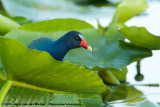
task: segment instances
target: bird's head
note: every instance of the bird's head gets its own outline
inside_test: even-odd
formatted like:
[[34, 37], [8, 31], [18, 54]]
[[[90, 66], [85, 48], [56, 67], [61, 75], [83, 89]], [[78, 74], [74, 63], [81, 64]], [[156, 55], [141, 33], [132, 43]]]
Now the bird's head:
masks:
[[77, 31], [72, 31], [68, 32], [66, 35], [65, 33], [65, 38], [67, 45], [73, 49], [76, 48], [81, 47], [87, 49], [92, 52], [92, 48], [91, 47], [87, 42], [81, 33]]

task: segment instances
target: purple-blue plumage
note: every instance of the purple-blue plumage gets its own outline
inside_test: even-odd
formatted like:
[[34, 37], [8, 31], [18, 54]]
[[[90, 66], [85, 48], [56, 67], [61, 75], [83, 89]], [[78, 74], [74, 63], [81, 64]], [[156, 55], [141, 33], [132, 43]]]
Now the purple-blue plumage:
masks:
[[[27, 46], [29, 49], [36, 49], [40, 51], [45, 51], [49, 53], [53, 58], [57, 60], [62, 61], [67, 52], [72, 49], [81, 47], [82, 41], [83, 43], [82, 38], [84, 41], [84, 38], [81, 33], [80, 33], [76, 31], [71, 31], [67, 33], [63, 36], [57, 40], [55, 41], [47, 37], [41, 37], [34, 40], [30, 42]], [[87, 43], [86, 40], [85, 42]], [[87, 47], [86, 48], [87, 50]]]

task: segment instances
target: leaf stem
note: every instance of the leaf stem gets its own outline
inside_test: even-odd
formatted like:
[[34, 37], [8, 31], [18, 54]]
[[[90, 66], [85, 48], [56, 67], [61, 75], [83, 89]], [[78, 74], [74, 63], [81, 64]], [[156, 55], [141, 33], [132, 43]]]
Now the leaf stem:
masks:
[[135, 80], [138, 81], [142, 81], [144, 79], [144, 75], [142, 74], [141, 73], [140, 67], [141, 65], [140, 59], [138, 62], [137, 60], [137, 66], [136, 64], [137, 71], [137, 75], [136, 73]]
[[0, 79], [1, 79], [5, 81], [7, 80], [7, 76], [6, 75], [3, 71], [3, 69], [4, 68], [0, 67]]
[[140, 61], [141, 60], [137, 61], [137, 65], [136, 66], [137, 70], [137, 74], [141, 74], [140, 69]]
[[2, 107], [2, 104], [5, 98], [5, 97], [9, 90], [12, 85], [12, 81], [7, 81], [3, 86], [0, 92], [0, 107]]
[[159, 87], [160, 85], [160, 84], [156, 83], [158, 84], [128, 84], [128, 86], [144, 86], [155, 87]]
[[119, 85], [120, 83], [113, 74], [109, 71], [99, 71], [99, 75], [105, 83], [107, 83], [113, 85]]

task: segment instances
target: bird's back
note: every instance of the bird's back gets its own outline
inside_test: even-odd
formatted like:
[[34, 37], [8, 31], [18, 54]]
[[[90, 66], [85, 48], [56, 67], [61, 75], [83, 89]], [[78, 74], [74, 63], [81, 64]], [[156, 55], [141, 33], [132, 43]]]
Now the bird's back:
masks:
[[51, 39], [47, 37], [41, 37], [39, 38], [38, 38], [30, 42], [27, 46], [29, 49], [36, 49], [42, 51], [46, 51], [46, 46], [47, 48], [50, 44], [54, 43], [54, 40]]

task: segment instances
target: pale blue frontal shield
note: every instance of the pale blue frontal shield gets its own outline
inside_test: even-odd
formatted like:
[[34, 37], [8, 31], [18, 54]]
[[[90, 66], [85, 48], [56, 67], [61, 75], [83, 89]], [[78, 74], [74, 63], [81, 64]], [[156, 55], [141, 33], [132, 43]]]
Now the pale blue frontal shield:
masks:
[[82, 34], [78, 34], [80, 38], [84, 38]]

